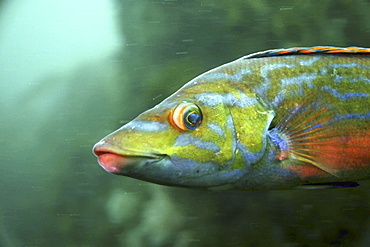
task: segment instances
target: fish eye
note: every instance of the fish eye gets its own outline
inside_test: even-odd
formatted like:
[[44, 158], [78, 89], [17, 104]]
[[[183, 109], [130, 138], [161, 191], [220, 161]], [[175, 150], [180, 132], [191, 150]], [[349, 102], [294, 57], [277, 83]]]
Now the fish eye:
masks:
[[193, 130], [195, 129], [201, 124], [202, 120], [202, 114], [200, 109], [196, 104], [189, 102], [183, 102], [178, 105], [177, 105], [172, 114], [172, 118], [170, 122], [174, 123], [177, 127], [183, 130]]

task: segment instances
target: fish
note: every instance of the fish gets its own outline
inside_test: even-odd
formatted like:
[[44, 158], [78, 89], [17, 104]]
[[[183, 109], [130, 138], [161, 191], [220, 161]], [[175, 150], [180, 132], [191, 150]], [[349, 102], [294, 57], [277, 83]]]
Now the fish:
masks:
[[204, 190], [277, 190], [301, 188], [327, 188], [356, 187], [359, 181], [370, 179], [370, 48], [350, 47], [315, 46], [268, 50], [247, 55], [197, 76], [160, 103], [105, 137], [92, 148], [102, 168], [111, 173], [163, 185]]

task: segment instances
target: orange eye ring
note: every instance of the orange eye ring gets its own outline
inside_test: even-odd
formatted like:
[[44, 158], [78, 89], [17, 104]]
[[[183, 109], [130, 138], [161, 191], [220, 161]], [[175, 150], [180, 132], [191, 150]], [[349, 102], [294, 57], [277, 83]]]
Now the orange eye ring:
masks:
[[189, 102], [183, 102], [176, 106], [171, 115], [172, 118], [170, 122], [174, 124], [174, 125], [182, 130], [193, 130], [197, 128], [202, 122], [202, 113], [200, 109], [196, 104]]

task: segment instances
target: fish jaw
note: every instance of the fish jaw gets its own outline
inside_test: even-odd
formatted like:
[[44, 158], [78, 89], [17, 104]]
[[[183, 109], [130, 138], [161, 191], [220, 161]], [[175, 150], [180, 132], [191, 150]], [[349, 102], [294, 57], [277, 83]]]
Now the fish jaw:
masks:
[[94, 154], [98, 157], [98, 162], [103, 169], [112, 174], [121, 175], [145, 181], [163, 185], [182, 187], [190, 187], [185, 184], [181, 184], [182, 174], [181, 168], [177, 167], [172, 161], [170, 157], [166, 155], [158, 155], [118, 148], [104, 139], [94, 145], [93, 150]]
[[159, 160], [163, 159], [163, 155], [150, 154], [137, 151], [122, 149], [118, 148], [103, 140], [94, 145], [93, 150], [94, 154], [98, 157], [98, 162], [103, 169], [110, 173], [120, 175], [127, 175], [126, 170], [131, 170], [132, 166], [136, 166], [139, 164], [146, 164], [155, 162]]
[[180, 158], [162, 154], [157, 154], [147, 153], [124, 149], [116, 147], [104, 139], [93, 146], [93, 152], [98, 158], [98, 162], [103, 169], [112, 174], [121, 175], [137, 179], [162, 185], [191, 188], [203, 190], [228, 190], [233, 189], [241, 178], [246, 176], [247, 170], [230, 170], [220, 171], [218, 167], [211, 163], [204, 163], [200, 168], [194, 165], [191, 160], [184, 160]]

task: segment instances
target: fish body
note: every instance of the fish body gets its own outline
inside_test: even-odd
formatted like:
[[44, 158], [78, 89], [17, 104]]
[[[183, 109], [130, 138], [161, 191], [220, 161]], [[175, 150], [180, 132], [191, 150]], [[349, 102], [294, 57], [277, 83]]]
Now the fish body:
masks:
[[312, 47], [272, 50], [249, 55], [211, 70], [193, 79], [172, 95], [159, 104], [104, 138], [94, 146], [94, 152], [98, 157], [98, 162], [106, 171], [159, 184], [208, 190], [237, 190], [290, 189], [305, 185], [328, 184], [348, 186], [349, 182], [370, 178], [370, 49], [355, 47], [342, 48], [334, 47]]

